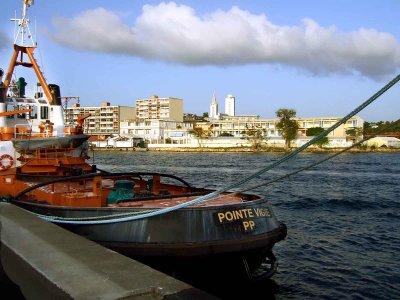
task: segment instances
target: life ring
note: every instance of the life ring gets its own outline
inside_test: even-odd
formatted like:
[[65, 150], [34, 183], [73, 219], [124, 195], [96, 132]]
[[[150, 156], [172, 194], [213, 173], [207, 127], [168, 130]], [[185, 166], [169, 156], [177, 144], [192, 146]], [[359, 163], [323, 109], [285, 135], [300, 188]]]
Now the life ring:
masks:
[[11, 155], [7, 154], [2, 154], [4, 155], [0, 156], [0, 170], [5, 170], [11, 168], [14, 162], [14, 158]]

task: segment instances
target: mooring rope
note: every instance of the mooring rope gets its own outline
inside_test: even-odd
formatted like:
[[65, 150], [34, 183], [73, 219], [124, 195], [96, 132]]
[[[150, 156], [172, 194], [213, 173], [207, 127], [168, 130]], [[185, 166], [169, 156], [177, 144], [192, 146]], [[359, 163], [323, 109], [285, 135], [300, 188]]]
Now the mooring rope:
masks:
[[[102, 216], [86, 217], [75, 218], [71, 217], [67, 218], [66, 217], [52, 216], [52, 221], [60, 220], [67, 221], [80, 221], [101, 220], [111, 220], [115, 218], [125, 217], [138, 215], [142, 214], [146, 214], [151, 212], [159, 210], [159, 209], [155, 208], [157, 209], [152, 209], [137, 211], [133, 211], [125, 213], [106, 215]], [[37, 216], [42, 218], [46, 216], [41, 214], [40, 214], [29, 211], [27, 211]]]
[[84, 224], [88, 225], [105, 224], [131, 221], [151, 217], [169, 212], [206, 201], [222, 193], [242, 185], [292, 158], [330, 133], [373, 102], [386, 92], [400, 80], [400, 74], [399, 74], [382, 88], [372, 96], [344, 117], [329, 128], [294, 151], [286, 155], [279, 160], [265, 167], [251, 175], [220, 189], [195, 199], [175, 206], [162, 209], [152, 212], [134, 216], [124, 217], [118, 219], [91, 221], [79, 221], [57, 220], [50, 216], [38, 215], [43, 219], [56, 223], [73, 224]]

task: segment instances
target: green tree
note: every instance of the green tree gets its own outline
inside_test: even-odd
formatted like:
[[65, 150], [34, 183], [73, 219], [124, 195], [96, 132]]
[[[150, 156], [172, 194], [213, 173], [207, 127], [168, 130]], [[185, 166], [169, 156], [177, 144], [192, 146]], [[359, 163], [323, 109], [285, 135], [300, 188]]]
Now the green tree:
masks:
[[384, 135], [387, 134], [394, 134], [400, 132], [400, 122], [398, 121], [389, 121], [369, 122], [365, 121], [364, 124], [363, 129], [363, 134], [365, 135], [369, 135], [374, 134], [379, 132], [379, 133]]
[[361, 128], [355, 127], [346, 130], [346, 139], [352, 141], [353, 143], [357, 142], [361, 139], [363, 134], [363, 129]]
[[299, 126], [298, 122], [294, 119], [296, 116], [296, 111], [293, 109], [280, 108], [282, 109], [280, 109], [276, 111], [276, 115], [279, 119], [278, 123], [276, 124], [276, 128], [282, 131], [282, 137], [284, 138], [285, 142], [285, 149], [290, 149], [292, 140], [296, 139], [298, 132]]
[[[317, 136], [324, 132], [324, 129], [320, 127], [315, 127], [311, 128], [308, 128], [306, 131], [306, 136]], [[315, 144], [321, 148], [329, 143], [329, 141], [328, 137], [324, 136], [326, 137], [321, 138], [319, 141], [315, 142]]]

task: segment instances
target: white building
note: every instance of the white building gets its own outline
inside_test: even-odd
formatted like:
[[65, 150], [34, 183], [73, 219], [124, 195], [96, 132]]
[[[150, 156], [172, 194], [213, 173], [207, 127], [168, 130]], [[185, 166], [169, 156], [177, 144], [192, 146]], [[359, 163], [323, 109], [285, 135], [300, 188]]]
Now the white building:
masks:
[[372, 147], [372, 146], [377, 147], [385, 147], [400, 148], [400, 139], [393, 137], [377, 136], [375, 137], [370, 139], [366, 141], [367, 146]]
[[235, 97], [231, 95], [227, 95], [227, 97], [225, 99], [225, 114], [229, 116], [235, 116]]
[[191, 142], [192, 136], [190, 133], [193, 128], [193, 124], [191, 123], [173, 121], [156, 119], [148, 119], [148, 120], [132, 122], [130, 121], [124, 121], [120, 123], [121, 130], [121, 134], [131, 135], [143, 138], [147, 144], [163, 144], [167, 143], [180, 144], [186, 144]]
[[218, 104], [216, 100], [215, 94], [214, 93], [210, 107], [210, 111], [209, 118], [212, 119], [218, 119]]

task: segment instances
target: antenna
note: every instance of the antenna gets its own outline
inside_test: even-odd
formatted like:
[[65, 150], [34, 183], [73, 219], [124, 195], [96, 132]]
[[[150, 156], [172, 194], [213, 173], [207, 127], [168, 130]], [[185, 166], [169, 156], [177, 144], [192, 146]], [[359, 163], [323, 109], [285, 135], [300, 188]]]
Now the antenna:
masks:
[[10, 20], [16, 22], [17, 25], [18, 23], [18, 30], [15, 36], [14, 40], [14, 44], [18, 46], [18, 38], [20, 38], [19, 46], [26, 46], [25, 43], [25, 36], [30, 40], [32, 44], [31, 46], [35, 47], [35, 43], [33, 40], [32, 35], [30, 31], [29, 25], [30, 21], [26, 16], [27, 10], [27, 8], [33, 5], [35, 1], [31, 0], [21, 0], [23, 1], [23, 5], [22, 16], [20, 19], [16, 18]]

